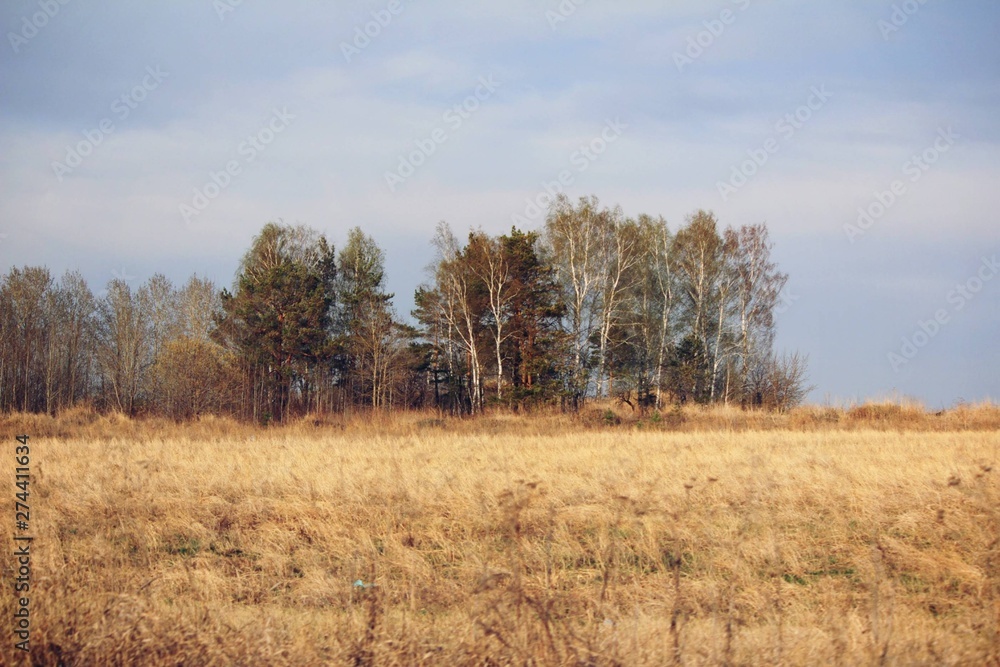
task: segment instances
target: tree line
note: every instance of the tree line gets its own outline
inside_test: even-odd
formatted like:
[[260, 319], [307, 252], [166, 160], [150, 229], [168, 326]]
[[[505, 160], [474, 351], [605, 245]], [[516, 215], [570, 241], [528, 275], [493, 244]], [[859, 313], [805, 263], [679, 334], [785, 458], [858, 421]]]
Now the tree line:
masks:
[[223, 289], [196, 275], [179, 287], [158, 273], [136, 289], [116, 277], [96, 296], [78, 272], [68, 272], [56, 281], [45, 267], [11, 268], [0, 283], [0, 410], [54, 413], [79, 404], [130, 415], [152, 414], [187, 420], [204, 414], [224, 414], [264, 423], [299, 416], [366, 409], [399, 410], [433, 407], [450, 414], [477, 414], [493, 406], [521, 410], [550, 404], [574, 411], [589, 399], [616, 399], [643, 411], [688, 402], [782, 409], [799, 403], [806, 392], [804, 357], [774, 352], [775, 314], [787, 276], [776, 269], [766, 224], [721, 229], [713, 214], [699, 210], [672, 232], [662, 217], [628, 217], [590, 197], [573, 202], [559, 195], [540, 230], [518, 230], [495, 236], [474, 228], [462, 239], [443, 221], [436, 229], [427, 280], [414, 291], [413, 325], [400, 318], [387, 291], [385, 254], [372, 238], [355, 227], [338, 253], [320, 233], [303, 225], [266, 224], [243, 256], [232, 287]]

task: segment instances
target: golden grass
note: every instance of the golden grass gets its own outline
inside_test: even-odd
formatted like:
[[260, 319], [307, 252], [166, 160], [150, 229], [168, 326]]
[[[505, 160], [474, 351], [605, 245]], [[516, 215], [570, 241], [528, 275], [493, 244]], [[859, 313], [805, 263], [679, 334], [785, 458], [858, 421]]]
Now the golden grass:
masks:
[[932, 412], [911, 401], [890, 400], [839, 407], [806, 405], [783, 413], [719, 405], [674, 407], [642, 413], [616, 402], [591, 402], [577, 414], [545, 409], [520, 415], [496, 410], [474, 418], [446, 418], [433, 411], [415, 411], [386, 414], [361, 411], [350, 415], [310, 415], [281, 426], [264, 427], [210, 415], [180, 423], [157, 417], [132, 419], [116, 413], [100, 414], [85, 406], [69, 409], [56, 416], [18, 413], [0, 416], [0, 431], [63, 438], [96, 439], [136, 439], [186, 437], [194, 438], [243, 437], [277, 432], [314, 436], [331, 431], [348, 431], [370, 435], [407, 435], [432, 432], [463, 434], [503, 433], [513, 435], [538, 435], [610, 429], [679, 432], [792, 430], [796, 431], [837, 430], [894, 430], [942, 432], [1000, 430], [1000, 405], [994, 403], [962, 404], [949, 409]]
[[[38, 664], [499, 665], [992, 664], [1000, 662], [1000, 488], [997, 469], [1000, 431], [970, 429], [993, 418], [977, 414], [939, 430], [934, 415], [919, 416], [914, 431], [885, 426], [878, 416], [840, 411], [835, 422], [818, 410], [755, 419], [785, 420], [751, 429], [735, 411], [708, 416], [692, 409], [671, 426], [648, 418], [599, 429], [559, 415], [439, 422], [426, 415], [345, 423], [305, 420], [288, 428], [264, 430], [212, 418], [190, 426], [82, 416], [72, 427], [47, 418], [11, 417], [2, 426], [12, 439], [16, 425], [76, 429], [74, 437], [32, 433], [32, 660]], [[10, 593], [0, 596], [0, 615], [10, 622], [14, 608]], [[13, 558], [0, 559], [3, 581], [11, 581]], [[0, 659], [16, 663], [8, 633]], [[4, 531], [4, 553], [12, 553], [11, 531]]]

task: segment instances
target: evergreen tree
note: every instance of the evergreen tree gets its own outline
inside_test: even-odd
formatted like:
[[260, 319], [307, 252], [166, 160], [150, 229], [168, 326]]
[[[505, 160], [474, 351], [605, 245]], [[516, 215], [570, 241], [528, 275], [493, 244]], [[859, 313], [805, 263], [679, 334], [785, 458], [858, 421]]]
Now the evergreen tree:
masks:
[[399, 344], [401, 332], [397, 327], [391, 305], [393, 294], [385, 292], [384, 254], [373, 239], [356, 227], [349, 231], [347, 243], [338, 255], [339, 271], [336, 282], [336, 313], [334, 319], [334, 329], [338, 351], [338, 365], [349, 396], [354, 402], [366, 403], [375, 408], [387, 405], [390, 387], [389, 380], [393, 362], [401, 348]]
[[539, 234], [535, 232], [524, 232], [512, 227], [510, 234], [500, 237], [500, 243], [511, 267], [512, 297], [509, 304], [509, 322], [510, 334], [505, 342], [504, 355], [510, 360], [511, 380], [514, 389], [511, 399], [514, 404], [552, 399], [560, 396], [568, 370], [567, 363], [570, 350], [569, 339], [560, 329], [560, 322], [566, 311], [553, 269], [545, 264], [539, 254]]
[[293, 227], [269, 223], [262, 230], [241, 262], [234, 293], [224, 290], [222, 296], [223, 317], [219, 324], [218, 336], [234, 348], [241, 357], [246, 382], [250, 386], [249, 409], [254, 417], [263, 421], [283, 420], [296, 404], [301, 410], [312, 409], [314, 396], [324, 379], [324, 369], [331, 355], [330, 322], [336, 272], [333, 251], [323, 236], [303, 226]]

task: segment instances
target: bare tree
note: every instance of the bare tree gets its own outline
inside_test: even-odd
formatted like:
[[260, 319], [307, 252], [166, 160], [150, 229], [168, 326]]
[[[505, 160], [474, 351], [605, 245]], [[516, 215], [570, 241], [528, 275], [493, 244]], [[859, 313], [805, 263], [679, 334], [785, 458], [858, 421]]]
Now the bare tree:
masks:
[[177, 295], [178, 321], [178, 334], [194, 340], [211, 341], [212, 333], [216, 326], [215, 321], [222, 311], [221, 300], [219, 290], [212, 281], [200, 278], [196, 275], [191, 277]]
[[[711, 351], [712, 361], [709, 400], [715, 401], [721, 379], [720, 375], [721, 369], [727, 366], [726, 362], [733, 349], [733, 334], [730, 329], [732, 311], [736, 289], [736, 275], [734, 268], [736, 261], [737, 245], [729, 234], [724, 234], [719, 253], [720, 270], [718, 271], [714, 293], [716, 320], [714, 325], [715, 339]], [[728, 385], [723, 394], [723, 399], [729, 401]]]
[[596, 392], [598, 397], [605, 397], [610, 384], [607, 366], [608, 349], [611, 342], [611, 332], [619, 322], [621, 315], [619, 311], [626, 294], [638, 281], [637, 267], [643, 255], [641, 248], [641, 237], [635, 221], [623, 219], [620, 207], [609, 211], [605, 210], [599, 215], [602, 251], [599, 264], [601, 271], [601, 284], [599, 292], [599, 306], [597, 387]]
[[670, 233], [665, 220], [661, 217], [655, 221], [647, 217], [639, 220], [643, 230], [643, 244], [646, 250], [659, 302], [658, 307], [660, 316], [658, 338], [658, 345], [654, 385], [656, 390], [656, 404], [658, 408], [662, 406], [662, 374], [667, 358], [667, 352], [672, 343], [672, 318], [676, 301], [677, 281], [674, 270], [675, 259], [673, 244], [673, 237]]
[[158, 356], [164, 344], [178, 335], [180, 327], [179, 316], [179, 305], [177, 293], [171, 281], [162, 274], [156, 273], [143, 286], [140, 290], [140, 294], [143, 300], [142, 307], [148, 319], [150, 338], [150, 353], [154, 361]]
[[144, 295], [134, 293], [123, 280], [115, 279], [107, 284], [107, 295], [98, 303], [97, 357], [111, 406], [129, 415], [135, 415], [145, 374], [151, 363], [151, 328], [148, 315], [143, 307], [148, 301]]
[[[713, 310], [718, 300], [719, 277], [723, 269], [722, 252], [722, 240], [717, 233], [715, 216], [710, 213], [699, 211], [688, 218], [687, 225], [678, 231], [674, 241], [677, 272], [685, 302], [690, 335], [697, 343], [697, 348], [704, 354], [712, 349]], [[695, 398], [707, 397], [709, 383], [714, 383], [714, 378], [709, 374], [696, 373], [692, 379], [692, 386], [686, 388]]]
[[466, 265], [463, 251], [447, 223], [441, 221], [438, 225], [434, 242], [438, 255], [434, 271], [436, 288], [441, 296], [441, 314], [445, 319], [449, 333], [455, 335], [466, 356], [469, 373], [469, 391], [472, 413], [478, 412], [483, 408], [482, 367], [479, 350], [479, 318], [472, 289], [473, 276]]
[[148, 385], [152, 395], [148, 397], [150, 407], [176, 419], [195, 417], [204, 413], [226, 410], [231, 408], [234, 366], [231, 357], [212, 337], [216, 318], [222, 314], [220, 294], [211, 281], [192, 276], [181, 290], [175, 291], [161, 275], [150, 280], [151, 346], [154, 350]]
[[744, 226], [737, 230], [726, 229], [727, 245], [735, 245], [736, 251], [732, 268], [735, 275], [736, 303], [739, 330], [740, 380], [741, 403], [752, 401], [751, 376], [753, 368], [765, 365], [770, 356], [774, 335], [774, 312], [781, 292], [788, 278], [787, 274], [778, 272], [775, 264], [770, 257], [772, 245], [765, 224]]
[[93, 354], [94, 319], [96, 304], [93, 294], [79, 271], [66, 272], [60, 282], [59, 290], [62, 295], [62, 310], [59, 328], [63, 349], [63, 380], [64, 386], [63, 399], [60, 408], [72, 406], [87, 395], [90, 389]]
[[238, 382], [237, 369], [230, 355], [220, 346], [212, 341], [183, 335], [165, 342], [151, 370], [152, 384], [163, 397], [169, 395], [170, 401], [158, 400], [155, 405], [159, 412], [175, 419], [189, 419], [208, 413], [219, 413], [234, 409], [234, 385]]
[[39, 267], [12, 268], [0, 287], [0, 312], [2, 312], [3, 348], [0, 388], [0, 401], [6, 407], [28, 412], [48, 411], [51, 407], [47, 404], [46, 361], [50, 351], [48, 338], [55, 321], [47, 314], [52, 282], [49, 270]]
[[778, 410], [786, 410], [798, 405], [814, 387], [806, 384], [808, 358], [796, 352], [779, 355], [771, 355], [765, 366], [765, 394], [763, 398], [764, 405]]

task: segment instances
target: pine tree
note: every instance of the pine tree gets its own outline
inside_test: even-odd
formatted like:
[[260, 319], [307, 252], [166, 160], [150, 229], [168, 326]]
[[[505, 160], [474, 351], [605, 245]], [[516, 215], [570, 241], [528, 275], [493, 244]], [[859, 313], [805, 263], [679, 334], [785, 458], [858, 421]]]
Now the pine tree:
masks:
[[395, 358], [401, 350], [399, 331], [391, 305], [394, 294], [385, 292], [385, 255], [373, 239], [356, 227], [349, 231], [347, 243], [338, 255], [339, 271], [336, 282], [336, 313], [334, 317], [334, 330], [339, 356], [339, 366], [352, 401], [366, 403], [375, 408], [387, 405], [390, 386], [390, 371]]
[[331, 355], [330, 320], [336, 274], [333, 250], [324, 237], [303, 226], [293, 227], [269, 223], [261, 230], [241, 263], [234, 294], [224, 290], [222, 296], [223, 317], [217, 335], [236, 349], [244, 364], [245, 381], [251, 387], [249, 407], [254, 417], [263, 421], [284, 420], [295, 403], [303, 410], [311, 409], [314, 394], [322, 383], [323, 371]]

